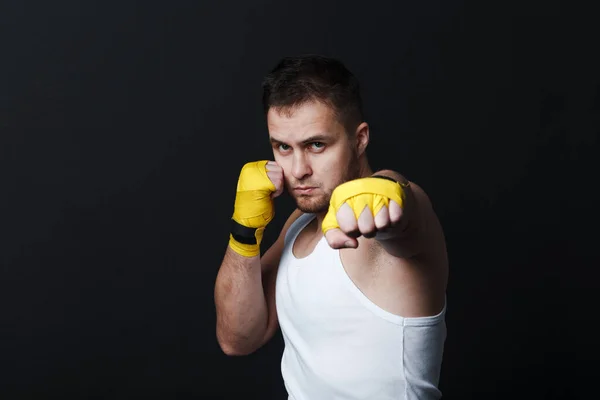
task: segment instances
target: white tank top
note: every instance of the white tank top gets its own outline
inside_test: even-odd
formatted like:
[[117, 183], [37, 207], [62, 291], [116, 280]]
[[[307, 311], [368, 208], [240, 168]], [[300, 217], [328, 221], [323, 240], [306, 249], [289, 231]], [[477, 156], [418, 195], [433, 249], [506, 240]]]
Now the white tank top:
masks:
[[352, 400], [356, 399], [381, 400], [395, 399], [412, 400], [441, 399], [438, 383], [446, 333], [445, 316], [446, 307], [437, 315], [428, 317], [406, 318], [385, 311], [369, 300], [355, 285], [346, 273], [339, 256], [339, 251], [330, 248], [325, 239], [321, 239], [310, 256], [298, 260], [292, 253], [293, 244], [299, 232], [313, 219], [314, 215], [304, 214], [290, 226], [285, 239], [285, 246], [279, 267], [276, 286], [276, 307], [285, 347], [281, 362], [282, 377], [290, 400]]

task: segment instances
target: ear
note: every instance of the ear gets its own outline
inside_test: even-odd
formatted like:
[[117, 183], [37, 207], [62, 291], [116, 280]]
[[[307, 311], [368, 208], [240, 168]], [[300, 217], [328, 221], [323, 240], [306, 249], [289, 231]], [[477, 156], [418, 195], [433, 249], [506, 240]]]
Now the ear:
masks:
[[369, 127], [367, 123], [363, 121], [357, 128], [355, 132], [355, 136], [357, 149], [357, 153], [359, 156], [363, 154], [367, 147], [369, 142]]

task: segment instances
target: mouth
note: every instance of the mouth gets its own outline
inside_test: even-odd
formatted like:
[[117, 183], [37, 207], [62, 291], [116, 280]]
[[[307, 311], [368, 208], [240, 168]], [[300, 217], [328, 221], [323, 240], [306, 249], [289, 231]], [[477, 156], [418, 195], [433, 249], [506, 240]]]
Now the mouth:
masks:
[[304, 195], [309, 194], [315, 189], [316, 189], [315, 187], [303, 186], [298, 186], [293, 189], [294, 194], [295, 193]]

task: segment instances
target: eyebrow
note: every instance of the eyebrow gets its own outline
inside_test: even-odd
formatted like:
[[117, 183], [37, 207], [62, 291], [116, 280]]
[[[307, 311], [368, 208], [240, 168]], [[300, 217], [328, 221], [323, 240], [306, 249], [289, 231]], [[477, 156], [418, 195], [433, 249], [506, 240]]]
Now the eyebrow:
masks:
[[[326, 140], [330, 139], [328, 135], [322, 134], [317, 134], [303, 140], [301, 143], [305, 144], [313, 142], [327, 141]], [[271, 137], [270, 136], [270, 141], [273, 143], [286, 143], [282, 141]]]

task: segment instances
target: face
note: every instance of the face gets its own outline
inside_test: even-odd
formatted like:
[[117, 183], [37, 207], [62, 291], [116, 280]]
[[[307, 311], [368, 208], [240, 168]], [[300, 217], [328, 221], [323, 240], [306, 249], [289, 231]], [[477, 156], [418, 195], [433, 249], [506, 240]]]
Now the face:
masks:
[[327, 211], [331, 194], [338, 185], [352, 179], [358, 178], [361, 173], [361, 158], [368, 141], [368, 129], [364, 123], [357, 131], [356, 137], [350, 138], [329, 107], [319, 102], [311, 102], [290, 110], [279, 111], [272, 109], [267, 113], [267, 123], [275, 160], [283, 168], [286, 189], [296, 202], [298, 208], [307, 213], [323, 213]]

